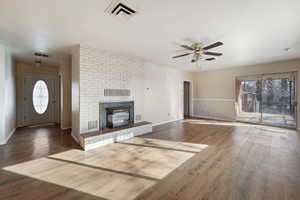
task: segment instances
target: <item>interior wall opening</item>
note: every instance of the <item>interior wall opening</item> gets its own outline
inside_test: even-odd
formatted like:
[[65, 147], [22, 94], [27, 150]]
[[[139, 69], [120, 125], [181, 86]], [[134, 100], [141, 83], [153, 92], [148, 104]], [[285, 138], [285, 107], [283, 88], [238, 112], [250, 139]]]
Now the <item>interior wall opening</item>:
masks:
[[191, 98], [191, 83], [188, 81], [184, 81], [184, 96], [183, 94], [184, 98], [184, 107], [183, 105], [184, 111], [184, 118], [187, 118], [191, 116], [191, 102], [190, 104]]

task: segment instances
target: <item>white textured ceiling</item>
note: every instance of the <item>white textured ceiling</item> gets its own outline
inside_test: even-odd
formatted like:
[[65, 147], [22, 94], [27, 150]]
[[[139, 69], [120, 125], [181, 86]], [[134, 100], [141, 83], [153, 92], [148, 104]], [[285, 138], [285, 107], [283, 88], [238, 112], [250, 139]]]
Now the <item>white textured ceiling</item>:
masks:
[[[187, 1], [177, 0], [152, 1], [148, 0], [124, 0], [125, 3], [138, 11], [137, 15], [129, 20], [120, 20], [103, 13], [112, 0], [0, 0], [0, 43], [20, 49], [19, 56], [30, 55], [32, 51], [41, 51], [48, 52], [56, 57], [70, 52], [70, 47], [79, 43], [115, 52], [139, 57], [152, 62], [185, 70], [199, 70], [199, 66], [190, 63], [190, 57], [185, 57], [174, 60], [170, 57], [186, 51], [180, 50], [179, 45], [194, 42], [209, 44], [221, 40], [225, 46], [214, 49], [225, 54], [214, 62], [200, 62], [201, 69], [213, 69], [262, 63], [296, 58], [300, 58], [300, 0], [191, 0]], [[289, 51], [283, 51], [288, 47], [292, 49]]]

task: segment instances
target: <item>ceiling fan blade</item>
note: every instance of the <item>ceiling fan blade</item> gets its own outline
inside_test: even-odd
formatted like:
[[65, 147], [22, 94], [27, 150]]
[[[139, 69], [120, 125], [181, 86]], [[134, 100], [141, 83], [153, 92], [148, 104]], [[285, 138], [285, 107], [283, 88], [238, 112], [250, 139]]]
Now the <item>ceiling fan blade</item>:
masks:
[[223, 54], [222, 53], [210, 52], [204, 52], [203, 54], [207, 55], [216, 56], [222, 56]]
[[192, 54], [193, 53], [188, 53], [184, 54], [172, 57], [173, 58], [177, 58], [185, 56]]
[[193, 51], [194, 49], [191, 47], [187, 45], [182, 45], [180, 46], [186, 49], [191, 50]]
[[206, 50], [220, 46], [224, 45], [223, 44], [222, 42], [216, 42], [216, 43], [209, 45], [203, 48], [203, 50]]
[[209, 58], [205, 59], [207, 61], [211, 61], [216, 59], [214, 58]]

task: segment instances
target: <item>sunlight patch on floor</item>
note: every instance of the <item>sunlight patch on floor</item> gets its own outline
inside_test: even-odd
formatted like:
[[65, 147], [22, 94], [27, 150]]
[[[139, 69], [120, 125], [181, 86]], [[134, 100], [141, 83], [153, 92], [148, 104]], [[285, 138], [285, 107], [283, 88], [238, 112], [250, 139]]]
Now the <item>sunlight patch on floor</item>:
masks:
[[250, 124], [239, 122], [226, 122], [207, 120], [185, 120], [184, 123], [186, 123], [198, 125], [210, 125], [223, 126], [227, 126], [244, 127], [250, 127], [259, 129], [267, 131], [275, 132], [279, 132], [284, 133], [289, 131], [289, 129], [279, 127], [275, 127], [263, 125], [255, 124]]
[[154, 139], [144, 138], [140, 138], [136, 137], [121, 143], [128, 144], [139, 145], [151, 147], [155, 147], [164, 149], [168, 149], [177, 151], [188, 152], [196, 153], [200, 152], [204, 149], [208, 147], [208, 145], [204, 144], [200, 144], [181, 142], [176, 142], [164, 140]]
[[184, 124], [185, 123], [193, 124], [206, 125], [211, 125], [228, 126], [238, 126], [247, 127], [251, 127], [258, 126], [253, 124], [249, 124], [234, 122], [225, 122], [215, 121], [207, 120], [209, 121], [203, 120], [185, 120]]
[[193, 156], [207, 147], [207, 145], [196, 144], [176, 142], [172, 142], [164, 140], [137, 138], [133, 138], [120, 143], [116, 143], [89, 151], [71, 150], [61, 153], [56, 154], [43, 158], [3, 168], [4, 170], [33, 178], [73, 189], [100, 197], [115, 200], [128, 199], [133, 199], [165, 177]]

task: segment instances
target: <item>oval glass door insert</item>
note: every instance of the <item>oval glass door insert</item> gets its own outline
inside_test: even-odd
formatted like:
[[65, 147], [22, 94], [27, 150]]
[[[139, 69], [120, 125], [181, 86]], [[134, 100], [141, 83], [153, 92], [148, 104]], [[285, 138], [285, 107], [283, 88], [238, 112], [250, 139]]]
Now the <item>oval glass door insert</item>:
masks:
[[35, 83], [33, 91], [33, 106], [35, 110], [38, 114], [43, 114], [46, 112], [49, 102], [49, 93], [47, 85], [45, 81], [41, 80], [40, 80]]

